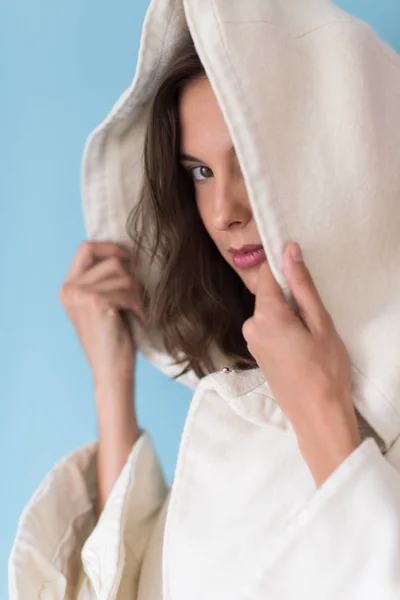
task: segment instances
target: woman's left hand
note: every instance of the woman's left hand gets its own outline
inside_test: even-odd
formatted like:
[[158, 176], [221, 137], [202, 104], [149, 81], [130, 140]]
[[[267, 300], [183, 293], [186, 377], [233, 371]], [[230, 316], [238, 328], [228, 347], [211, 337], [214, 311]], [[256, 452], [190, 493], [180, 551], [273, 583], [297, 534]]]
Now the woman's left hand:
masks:
[[261, 263], [256, 292], [254, 315], [243, 324], [242, 331], [250, 352], [263, 372], [273, 394], [284, 412], [291, 422], [297, 435], [299, 447], [311, 471], [317, 486], [321, 485], [330, 474], [361, 442], [351, 391], [351, 364], [345, 345], [339, 336], [329, 313], [324, 306], [304, 261], [293, 261], [291, 251], [300, 247], [295, 243], [288, 243], [285, 248], [283, 259], [285, 276], [298, 306], [299, 314], [295, 312], [286, 300], [267, 263]]

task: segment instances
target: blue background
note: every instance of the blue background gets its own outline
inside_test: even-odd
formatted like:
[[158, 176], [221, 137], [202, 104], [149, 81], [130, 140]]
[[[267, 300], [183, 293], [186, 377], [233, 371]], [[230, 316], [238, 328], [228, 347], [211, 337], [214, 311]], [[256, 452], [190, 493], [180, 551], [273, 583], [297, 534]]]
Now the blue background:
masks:
[[[85, 237], [80, 194], [80, 172], [82, 151], [87, 135], [104, 117], [134, 75], [142, 25], [148, 2], [143, 0], [106, 2], [102, 0], [39, 1], [18, 0], [1, 4], [0, 11], [1, 142], [0, 147], [0, 217], [3, 229], [0, 238], [0, 376], [0, 598], [7, 598], [7, 562], [20, 513], [38, 485], [58, 459], [97, 436], [90, 371], [73, 329], [58, 298], [59, 289], [78, 246]], [[192, 394], [188, 388], [168, 379], [139, 356], [137, 371], [136, 400], [139, 422], [152, 436], [168, 481], [172, 480], [182, 428]], [[400, 51], [400, 5], [398, 0], [341, 0], [340, 6], [369, 22], [390, 44]]]

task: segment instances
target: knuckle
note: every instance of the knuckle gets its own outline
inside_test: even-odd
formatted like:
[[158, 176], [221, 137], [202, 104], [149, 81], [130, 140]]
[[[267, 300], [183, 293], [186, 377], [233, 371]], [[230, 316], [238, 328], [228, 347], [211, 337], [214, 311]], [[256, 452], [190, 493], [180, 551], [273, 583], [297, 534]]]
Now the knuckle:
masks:
[[253, 317], [249, 319], [243, 324], [242, 328], [242, 332], [244, 336], [250, 344], [256, 344], [261, 332], [265, 331], [266, 327], [268, 327], [268, 324], [265, 320], [264, 315], [259, 313], [255, 313]]
[[242, 332], [243, 336], [247, 339], [249, 339], [252, 337], [252, 333], [254, 328], [254, 320], [255, 319], [251, 318], [245, 321], [242, 326]]
[[126, 281], [131, 281], [132, 278], [131, 277], [130, 273], [129, 268], [126, 262], [122, 262], [121, 264], [120, 262], [120, 274], [125, 277], [126, 277]]
[[93, 247], [93, 242], [89, 240], [85, 240], [80, 244], [79, 248], [80, 252], [85, 254], [92, 251]]
[[86, 296], [86, 301], [89, 307], [94, 309], [98, 309], [102, 307], [104, 303], [104, 301], [101, 295], [97, 293], [91, 292], [89, 292]]
[[80, 262], [84, 262], [88, 259], [90, 258], [93, 253], [93, 244], [91, 241], [85, 240], [79, 246], [77, 255], [78, 255]]
[[129, 274], [125, 274], [123, 280], [123, 287], [132, 292], [133, 294], [134, 292], [134, 288], [133, 284], [132, 279]]
[[59, 289], [59, 295], [58, 293], [59, 298], [61, 301], [63, 303], [67, 302], [70, 290], [70, 284], [66, 282], [64, 282]]
[[111, 267], [114, 273], [121, 276], [126, 274], [126, 271], [120, 259], [116, 257], [109, 258]]

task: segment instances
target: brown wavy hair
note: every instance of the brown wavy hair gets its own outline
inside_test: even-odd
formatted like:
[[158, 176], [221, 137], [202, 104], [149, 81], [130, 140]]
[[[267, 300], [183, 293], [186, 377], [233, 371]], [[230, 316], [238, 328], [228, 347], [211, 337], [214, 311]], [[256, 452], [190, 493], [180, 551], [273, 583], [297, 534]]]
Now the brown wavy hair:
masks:
[[242, 369], [255, 368], [257, 364], [249, 351], [242, 333], [242, 324], [253, 314], [255, 297], [246, 287], [236, 272], [225, 261], [204, 226], [197, 208], [193, 179], [180, 162], [180, 137], [179, 102], [182, 89], [190, 82], [207, 76], [191, 38], [186, 46], [180, 49], [164, 75], [151, 104], [145, 138], [143, 159], [144, 175], [139, 201], [128, 217], [127, 232], [134, 243], [159, 263], [161, 276], [157, 286], [151, 293], [145, 287], [141, 290], [142, 302], [149, 321], [150, 328], [155, 327], [162, 333], [165, 348], [178, 364], [188, 363], [176, 378], [192, 369], [199, 378], [215, 370], [210, 351], [214, 344], [227, 357], [234, 368]]

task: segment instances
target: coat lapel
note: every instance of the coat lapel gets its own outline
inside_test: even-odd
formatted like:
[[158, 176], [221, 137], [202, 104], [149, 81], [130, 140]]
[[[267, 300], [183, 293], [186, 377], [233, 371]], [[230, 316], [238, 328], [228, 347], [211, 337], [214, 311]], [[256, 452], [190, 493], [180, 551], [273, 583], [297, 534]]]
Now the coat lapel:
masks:
[[314, 481], [298, 449], [296, 437], [288, 421], [271, 397], [262, 373], [258, 370], [212, 374], [203, 380], [193, 398], [182, 437], [165, 530], [163, 564], [163, 587], [166, 600], [237, 599], [245, 596], [246, 587], [252, 583], [259, 567], [260, 556], [267, 556], [274, 552], [280, 529], [295, 512], [303, 506], [315, 491]]

